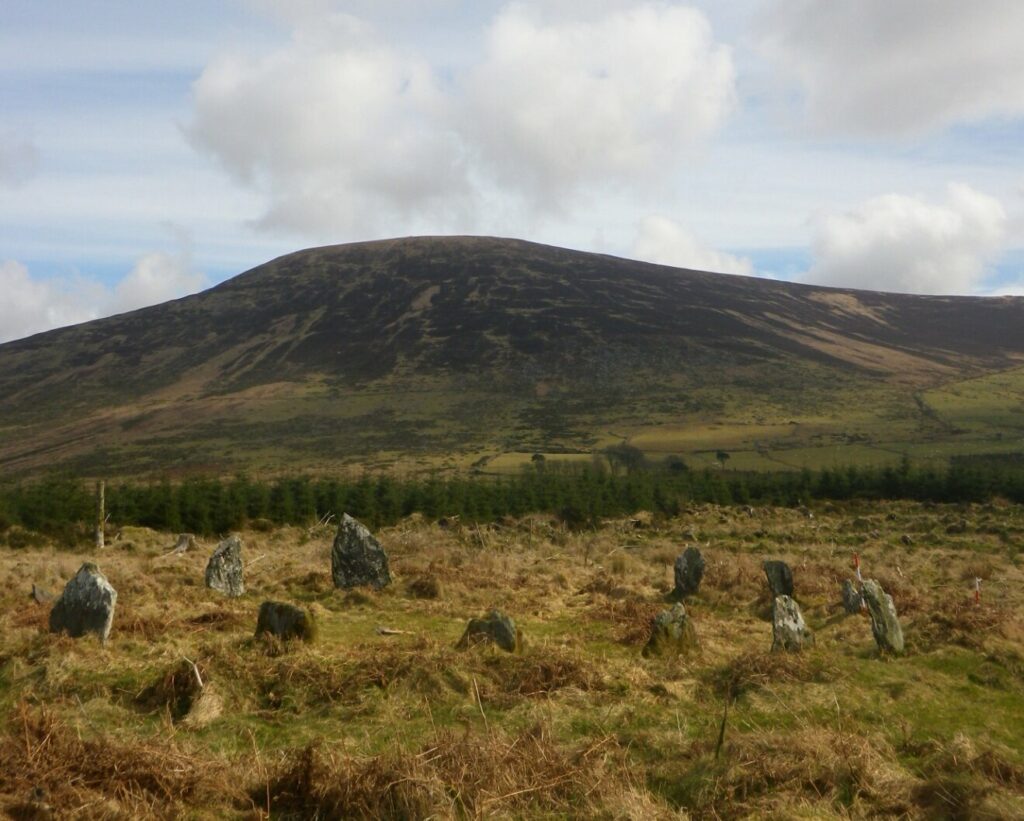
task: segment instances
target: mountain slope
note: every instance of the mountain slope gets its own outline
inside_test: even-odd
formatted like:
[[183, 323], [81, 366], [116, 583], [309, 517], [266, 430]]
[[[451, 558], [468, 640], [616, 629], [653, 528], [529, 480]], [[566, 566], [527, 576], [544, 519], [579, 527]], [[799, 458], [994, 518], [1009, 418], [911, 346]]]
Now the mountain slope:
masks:
[[[728, 450], [760, 456], [844, 445], [927, 447], [973, 441], [967, 450], [1002, 449], [1015, 440], [1016, 426], [985, 422], [976, 431], [936, 412], [926, 391], [1016, 368], [1024, 356], [1024, 300], [909, 296], [839, 290], [681, 270], [522, 242], [479, 238], [415, 238], [312, 249], [279, 258], [193, 297], [0, 345], [0, 474], [15, 475], [59, 466], [106, 474], [339, 469], [342, 465], [425, 467], [483, 464], [502, 452], [586, 451], [626, 436], [650, 452]], [[1001, 388], [994, 413], [1019, 402], [1013, 378]]]

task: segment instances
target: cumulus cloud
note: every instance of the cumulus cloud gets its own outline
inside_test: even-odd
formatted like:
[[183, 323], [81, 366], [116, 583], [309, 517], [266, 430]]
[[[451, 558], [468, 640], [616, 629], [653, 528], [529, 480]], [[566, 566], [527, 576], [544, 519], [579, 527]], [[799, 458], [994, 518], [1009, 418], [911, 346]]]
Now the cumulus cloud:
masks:
[[111, 288], [92, 278], [82, 277], [47, 279], [33, 277], [25, 265], [15, 260], [0, 261], [0, 292], [5, 296], [0, 302], [0, 342], [10, 341], [48, 330], [78, 323], [159, 303], [197, 291], [205, 285], [205, 277], [192, 268], [188, 253], [174, 254], [156, 252], [142, 256], [127, 275]]
[[998, 200], [962, 184], [951, 184], [944, 202], [932, 202], [920, 197], [890, 194], [870, 199], [848, 212], [822, 214], [814, 221], [813, 252], [814, 262], [806, 277], [816, 284], [866, 289], [916, 293], [972, 293], [985, 279], [987, 265], [1000, 250], [1007, 222], [1006, 213]]
[[640, 222], [633, 248], [633, 256], [644, 261], [684, 268], [722, 273], [749, 275], [754, 273], [753, 265], [749, 259], [714, 250], [705, 246], [691, 233], [669, 218], [655, 215], [646, 217]]
[[208, 65], [194, 85], [195, 116], [189, 132], [194, 145], [213, 154], [236, 180], [264, 189], [271, 203], [261, 225], [315, 233], [342, 230], [351, 233], [372, 233], [380, 223], [396, 225], [422, 214], [460, 209], [467, 186], [457, 137], [444, 127], [447, 103], [429, 64], [381, 44], [364, 24], [350, 16], [334, 14], [312, 20], [305, 17], [285, 47], [261, 56], [224, 55]]
[[[691, 149], [720, 125], [734, 102], [734, 71], [729, 48], [716, 43], [705, 15], [693, 9], [667, 3], [515, 4], [504, 7], [489, 26], [477, 57], [439, 71], [427, 60], [383, 41], [368, 24], [319, 0], [307, 0], [288, 13], [291, 39], [275, 50], [255, 55], [222, 55], [208, 65], [193, 86], [194, 118], [187, 131], [194, 146], [214, 156], [237, 181], [265, 193], [268, 205], [258, 225], [316, 236], [362, 236], [418, 230], [474, 230], [478, 214], [508, 208], [510, 193], [533, 205], [564, 206], [581, 188], [608, 184], [644, 186], [674, 173]], [[276, 0], [260, 0], [265, 7], [277, 8]]]
[[467, 130], [476, 149], [504, 183], [527, 189], [541, 200], [553, 201], [585, 183], [635, 182], [674, 170], [685, 151], [713, 132], [722, 122], [734, 103], [734, 69], [729, 48], [715, 43], [707, 18], [695, 9], [673, 5], [645, 3], [577, 17], [572, 13], [578, 4], [564, 4], [546, 18], [529, 5], [514, 4], [502, 10], [488, 32], [484, 59], [467, 78]]
[[1024, 5], [1017, 0], [930, 0], [926, 2], [894, 2], [887, 0], [772, 0], [762, 18], [764, 51], [803, 88], [810, 122], [819, 129], [860, 133], [905, 133], [998, 115], [1024, 113], [1024, 55], [1019, 36], [1024, 27]]
[[0, 186], [16, 187], [24, 183], [37, 173], [39, 163], [38, 150], [32, 142], [22, 137], [9, 133], [0, 135]]

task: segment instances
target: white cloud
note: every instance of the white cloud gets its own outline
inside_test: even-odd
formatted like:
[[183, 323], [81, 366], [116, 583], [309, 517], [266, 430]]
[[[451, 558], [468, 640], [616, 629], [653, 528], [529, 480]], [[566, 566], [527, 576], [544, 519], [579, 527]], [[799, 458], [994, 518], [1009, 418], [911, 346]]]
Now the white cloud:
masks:
[[35, 175], [39, 166], [39, 156], [37, 148], [31, 141], [11, 133], [0, 133], [0, 186], [19, 186]]
[[818, 129], [868, 134], [913, 132], [996, 115], [1024, 114], [1024, 55], [1020, 35], [1024, 28], [1024, 5], [1017, 0], [916, 0], [827, 0], [772, 0], [762, 17], [764, 51], [804, 88], [809, 119]]
[[457, 138], [444, 126], [447, 103], [428, 64], [379, 43], [365, 25], [346, 15], [332, 15], [302, 22], [284, 47], [262, 56], [223, 56], [208, 65], [194, 85], [195, 116], [189, 132], [193, 144], [213, 154], [237, 180], [263, 189], [271, 203], [261, 222], [262, 226], [318, 233], [373, 234], [381, 224], [396, 227], [425, 214], [459, 210], [467, 187]]
[[205, 285], [205, 277], [192, 269], [188, 255], [157, 252], [142, 256], [130, 272], [111, 289], [95, 279], [83, 277], [48, 279], [34, 278], [24, 264], [13, 260], [0, 262], [0, 292], [4, 295], [0, 303], [0, 342], [10, 341], [48, 330], [78, 323], [159, 303], [197, 291]]
[[890, 194], [867, 200], [849, 212], [820, 215], [814, 222], [813, 252], [814, 262], [807, 276], [808, 281], [823, 285], [914, 293], [972, 293], [986, 276], [986, 266], [1000, 250], [1007, 222], [1006, 213], [998, 200], [962, 184], [949, 185], [945, 202], [930, 202], [920, 197]]
[[[268, 204], [258, 226], [335, 239], [422, 232], [470, 231], [521, 202], [563, 208], [580, 189], [615, 185], [641, 191], [673, 174], [721, 123], [734, 103], [734, 72], [729, 48], [716, 43], [705, 15], [677, 4], [602, 2], [589, 6], [572, 2], [506, 6], [495, 16], [477, 53], [437, 69], [425, 58], [385, 41], [362, 19], [331, 11], [333, 3], [310, 0], [284, 13], [293, 30], [289, 40], [275, 50], [252, 55], [222, 55], [209, 64], [193, 86], [194, 118], [188, 130], [192, 145], [215, 156], [236, 181], [264, 193]], [[262, 0], [262, 8], [279, 8], [278, 0]]]
[[712, 133], [723, 121], [734, 103], [734, 71], [729, 48], [715, 43], [707, 17], [693, 9], [676, 5], [642, 3], [579, 18], [564, 15], [580, 4], [561, 4], [559, 14], [544, 16], [527, 5], [513, 4], [501, 11], [487, 34], [485, 59], [467, 78], [467, 130], [475, 147], [503, 183], [528, 191], [540, 200], [556, 203], [582, 184], [616, 182], [632, 185], [661, 176], [676, 168], [691, 148]]
[[702, 245], [694, 235], [672, 220], [662, 216], [647, 216], [640, 222], [632, 253], [635, 258], [654, 263], [697, 270], [746, 275], [754, 275], [753, 265], [749, 259], [717, 251]]
[[154, 252], [145, 255], [138, 260], [132, 270], [116, 285], [104, 313], [120, 313], [178, 298], [201, 290], [206, 282], [205, 275], [193, 269], [189, 254], [172, 254], [165, 252]]

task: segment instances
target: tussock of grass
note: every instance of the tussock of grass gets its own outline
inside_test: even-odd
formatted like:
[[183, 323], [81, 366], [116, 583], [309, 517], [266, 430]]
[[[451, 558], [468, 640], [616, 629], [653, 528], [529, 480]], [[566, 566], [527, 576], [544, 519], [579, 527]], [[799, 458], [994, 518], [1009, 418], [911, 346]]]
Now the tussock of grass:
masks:
[[253, 790], [256, 802], [269, 795], [270, 811], [289, 813], [308, 818], [400, 819], [435, 817], [484, 817], [537, 814], [585, 817], [597, 811], [605, 794], [624, 787], [620, 777], [607, 772], [606, 764], [614, 751], [607, 737], [575, 751], [565, 751], [554, 743], [545, 728], [540, 725], [512, 737], [497, 733], [479, 736], [442, 731], [424, 748], [414, 753], [396, 751], [370, 758], [352, 758], [315, 744], [284, 758], [269, 775], [266, 788]]
[[83, 739], [80, 733], [46, 709], [35, 709], [21, 702], [9, 719], [10, 732], [0, 739], [0, 796], [7, 798], [7, 809], [24, 813], [31, 808], [32, 795], [74, 817], [97, 818], [123, 817], [138, 818], [176, 817], [183, 814], [189, 806], [201, 806], [207, 802], [249, 805], [223, 763], [206, 756], [198, 757], [172, 740], [158, 742], [121, 741], [111, 737]]
[[778, 653], [751, 651], [742, 654], [723, 665], [708, 671], [703, 675], [703, 684], [717, 697], [730, 700], [771, 685], [799, 683], [826, 683], [836, 680], [839, 671], [827, 661], [822, 653], [814, 651], [807, 651], [800, 653]]
[[695, 817], [728, 818], [753, 817], [796, 817], [813, 807], [828, 808], [837, 815], [860, 817], [867, 815], [915, 816], [912, 797], [913, 777], [897, 763], [894, 751], [883, 739], [819, 728], [806, 728], [783, 735], [771, 732], [754, 732], [736, 736], [726, 742], [717, 759], [710, 744], [696, 745], [678, 782], [662, 785], [676, 803], [693, 813]]

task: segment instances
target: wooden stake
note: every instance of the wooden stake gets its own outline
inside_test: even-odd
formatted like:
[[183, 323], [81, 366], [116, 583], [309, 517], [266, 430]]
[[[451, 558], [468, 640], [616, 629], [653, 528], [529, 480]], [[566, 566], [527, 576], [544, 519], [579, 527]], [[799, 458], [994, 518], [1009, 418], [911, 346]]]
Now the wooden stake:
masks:
[[96, 486], [96, 513], [95, 546], [97, 550], [105, 548], [104, 526], [105, 522], [105, 481], [99, 480]]

